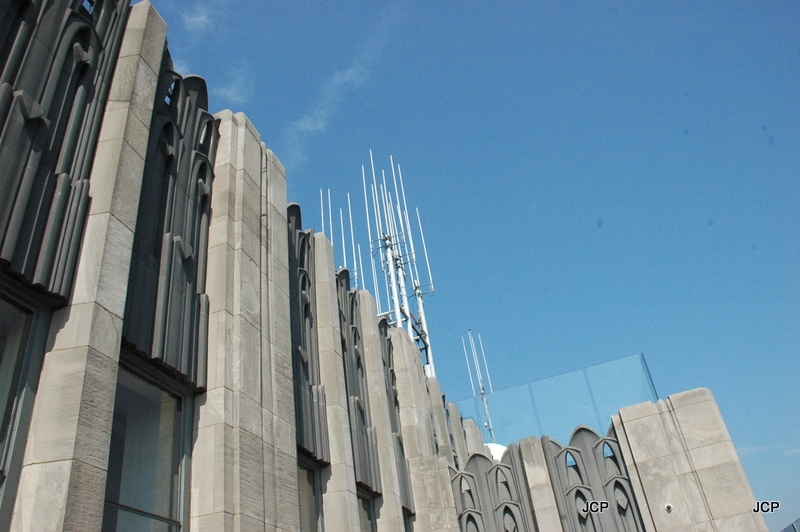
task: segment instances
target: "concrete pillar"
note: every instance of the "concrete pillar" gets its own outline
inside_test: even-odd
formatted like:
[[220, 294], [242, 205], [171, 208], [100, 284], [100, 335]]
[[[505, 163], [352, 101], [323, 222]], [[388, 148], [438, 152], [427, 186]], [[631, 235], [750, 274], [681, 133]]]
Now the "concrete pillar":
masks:
[[387, 394], [387, 390], [375, 301], [369, 293], [362, 290], [359, 294], [359, 306], [361, 314], [361, 331], [364, 348], [371, 421], [376, 431], [382, 492], [382, 496], [375, 500], [378, 532], [391, 532], [404, 530], [402, 503], [397, 467], [395, 439], [392, 430], [389, 409], [394, 407]]
[[[400, 417], [406, 455], [408, 461], [415, 507], [415, 530], [457, 532], [459, 528], [450, 480], [450, 470], [448, 460], [438, 454], [434, 446], [434, 433], [435, 423], [432, 419], [432, 408], [428, 387], [428, 379], [425, 375], [419, 351], [405, 330], [394, 328], [390, 332], [393, 348], [395, 368], [400, 406]], [[447, 435], [438, 435], [439, 440]]]
[[348, 413], [348, 404], [340, 330], [338, 304], [332, 245], [324, 236], [318, 233], [314, 236], [317, 325], [321, 384], [325, 386], [330, 452], [330, 465], [322, 470], [323, 496], [323, 517], [325, 530], [360, 530], [352, 446]]
[[562, 532], [563, 529], [556, 502], [552, 484], [545, 459], [541, 441], [538, 437], [534, 436], [520, 440], [519, 446], [525, 472], [525, 476], [537, 524], [539, 530], [551, 532]]
[[91, 207], [88, 217], [72, 295], [68, 306], [53, 314], [29, 435], [11, 527], [14, 531], [99, 530], [101, 525], [123, 318], [134, 231], [155, 91], [166, 37], [166, 24], [147, 1], [132, 7], [111, 87], [90, 180]]
[[293, 530], [299, 526], [289, 307], [285, 173], [274, 155], [261, 143], [259, 134], [244, 114], [225, 111], [218, 114], [220, 136], [212, 195], [212, 217], [209, 230], [208, 275], [209, 315], [208, 379], [207, 392], [197, 398], [192, 475], [191, 518], [192, 530]]

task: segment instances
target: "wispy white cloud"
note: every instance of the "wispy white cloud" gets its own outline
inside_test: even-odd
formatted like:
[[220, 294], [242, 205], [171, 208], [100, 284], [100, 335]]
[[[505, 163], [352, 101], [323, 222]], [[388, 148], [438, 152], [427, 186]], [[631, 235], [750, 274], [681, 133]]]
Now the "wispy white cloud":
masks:
[[212, 22], [208, 14], [208, 10], [206, 6], [202, 4], [198, 4], [191, 13], [181, 13], [181, 18], [184, 25], [185, 29], [195, 32], [200, 31], [205, 31], [211, 28]]
[[774, 452], [779, 452], [784, 456], [800, 454], [800, 448], [793, 448], [783, 445], [769, 445], [765, 446], [756, 446], [736, 448], [737, 454], [741, 457], [755, 454], [767, 451]]
[[180, 58], [173, 58], [173, 67], [174, 71], [183, 76], [185, 76], [191, 73], [191, 68], [189, 63]]
[[313, 134], [324, 134], [329, 125], [341, 108], [346, 94], [369, 79], [371, 69], [378, 60], [387, 43], [391, 28], [398, 23], [399, 15], [396, 11], [383, 16], [377, 32], [363, 44], [359, 52], [351, 61], [347, 67], [336, 71], [326, 79], [320, 88], [316, 98], [308, 110], [299, 118], [289, 123], [283, 132], [288, 150], [286, 154], [288, 164], [297, 166], [306, 160], [306, 143]]
[[219, 98], [229, 105], [238, 106], [242, 105], [248, 102], [252, 99], [254, 92], [254, 83], [250, 74], [251, 70], [246, 63], [242, 63], [228, 71], [227, 82], [220, 86], [215, 86], [210, 89], [211, 95]]

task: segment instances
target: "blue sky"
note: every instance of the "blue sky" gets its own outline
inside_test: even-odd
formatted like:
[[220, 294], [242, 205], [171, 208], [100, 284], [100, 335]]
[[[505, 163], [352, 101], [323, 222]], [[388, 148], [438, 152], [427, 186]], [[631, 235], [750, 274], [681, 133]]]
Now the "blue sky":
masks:
[[274, 3], [230, 0], [155, 1], [169, 25], [170, 48], [179, 71], [201, 74], [209, 83], [212, 110], [245, 111], [288, 170], [290, 200], [302, 204], [305, 224], [320, 229], [319, 190], [331, 188], [335, 208], [345, 207], [349, 191], [358, 217], [357, 240], [366, 246], [360, 172], [372, 148], [379, 168], [389, 169], [389, 154], [402, 166], [409, 202], [421, 210], [436, 286], [427, 306], [439, 380], [451, 400], [471, 395], [459, 339], [469, 327], [482, 334], [496, 388], [504, 388], [635, 353], [645, 354], [660, 397], [701, 386], [713, 390], [758, 500], [780, 500], [782, 509], [766, 521], [774, 531], [800, 516], [800, 134], [800, 6], [795, 2], [619, 2], [547, 1], [508, 3], [352, 2], [344, 8], [323, 2]]

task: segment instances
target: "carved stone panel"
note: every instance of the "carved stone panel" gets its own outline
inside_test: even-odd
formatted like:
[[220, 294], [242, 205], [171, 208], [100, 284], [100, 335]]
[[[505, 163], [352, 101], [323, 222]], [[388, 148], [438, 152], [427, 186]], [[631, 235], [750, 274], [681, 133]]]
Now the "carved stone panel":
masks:
[[485, 455], [476, 453], [471, 456], [461, 471], [452, 470], [451, 483], [462, 532], [536, 532], [533, 510], [528, 497], [518, 448], [513, 443], [504, 455], [502, 462], [495, 462]]
[[406, 514], [414, 514], [413, 498], [407, 460], [406, 460], [400, 420], [400, 406], [398, 395], [396, 374], [394, 370], [393, 347], [389, 335], [389, 326], [386, 318], [381, 318], [378, 324], [380, 338], [384, 372], [384, 380], [386, 387], [387, 399], [389, 403], [389, 417], [392, 433], [394, 437], [396, 466], [400, 486], [401, 503]]
[[341, 342], [345, 368], [345, 383], [348, 399], [348, 411], [354, 459], [356, 482], [362, 488], [376, 495], [381, 492], [376, 433], [370, 417], [363, 343], [361, 336], [360, 312], [358, 306], [358, 290], [350, 290], [350, 279], [348, 270], [340, 270], [337, 275], [337, 290], [340, 320]]
[[151, 359], [157, 360], [171, 372], [200, 388], [205, 387], [208, 313], [208, 297], [205, 292], [210, 201], [215, 153], [218, 136], [217, 124], [207, 109], [207, 90], [204, 80], [194, 76], [183, 78], [173, 71], [169, 54], [165, 52], [158, 83], [143, 178], [142, 193], [134, 238], [134, 245], [123, 333], [127, 347]]
[[325, 395], [325, 388], [320, 382], [319, 358], [317, 332], [313, 234], [312, 230], [303, 231], [300, 207], [292, 203], [287, 209], [289, 240], [289, 265], [293, 372], [297, 444], [299, 449], [309, 457], [322, 464], [330, 463]]
[[546, 436], [542, 438], [542, 444], [564, 530], [577, 532], [590, 531], [621, 531], [628, 532], [645, 530], [618, 443], [612, 431], [608, 437], [602, 438], [589, 428], [579, 427], [574, 431], [568, 446], [564, 447]]
[[99, 129], [126, 21], [129, 1], [80, 2], [61, 0], [47, 2], [23, 0], [0, 5], [0, 267], [27, 284], [35, 285], [62, 305], [70, 291], [89, 201], [89, 177]]

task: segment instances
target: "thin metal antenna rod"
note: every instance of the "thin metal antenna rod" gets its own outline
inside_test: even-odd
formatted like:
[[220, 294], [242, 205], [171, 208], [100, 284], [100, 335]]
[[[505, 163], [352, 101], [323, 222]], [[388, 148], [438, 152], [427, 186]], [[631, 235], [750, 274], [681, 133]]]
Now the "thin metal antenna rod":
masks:
[[[357, 288], [358, 282], [360, 276], [363, 276], [362, 270], [358, 267], [358, 263], [356, 260], [356, 246], [354, 238], [354, 234], [352, 212], [350, 195], [351, 194], [347, 193], [348, 210], [349, 214], [350, 231], [352, 252], [353, 266], [355, 273], [355, 284]], [[362, 284], [363, 286], [363, 279]]]
[[475, 346], [474, 339], [471, 332], [471, 329], [468, 329], [468, 336], [471, 347], [471, 350], [475, 367], [476, 373], [477, 378], [481, 392], [483, 392], [484, 388], [482, 374], [477, 356], [477, 352]]
[[417, 295], [417, 302], [419, 315], [423, 333], [425, 337], [424, 342], [426, 346], [427, 358], [427, 367], [431, 377], [436, 377], [433, 354], [428, 330], [426, 317], [421, 289], [417, 286], [415, 292]]
[[[327, 192], [328, 200], [328, 210], [330, 234], [330, 241], [335, 255], [334, 236], [335, 230], [333, 229], [332, 218], [331, 197], [330, 190], [329, 188]], [[335, 256], [334, 258], [334, 265], [335, 263]]]
[[402, 328], [402, 317], [399, 296], [397, 286], [397, 279], [391, 246], [386, 245], [386, 258], [390, 275], [392, 295], [395, 317], [395, 325]]
[[480, 346], [483, 359], [490, 390], [490, 393], [494, 394], [493, 393], [492, 381], [491, 380], [488, 365], [485, 354], [480, 333], [478, 333], [479, 344]]
[[370, 149], [370, 157], [372, 173], [373, 186], [373, 196], [374, 208], [376, 220], [376, 231], [378, 231], [377, 238], [380, 238], [383, 232], [382, 223], [381, 224], [380, 214], [378, 210], [378, 188], [372, 155], [372, 151]]
[[392, 176], [395, 194], [395, 198], [397, 211], [397, 215], [399, 220], [398, 243], [399, 246], [399, 238], [402, 233], [404, 235], [403, 218], [400, 212], [401, 206], [400, 197], [398, 192], [398, 188], [394, 165], [392, 156], [390, 154], [390, 163], [392, 167]]
[[325, 223], [324, 208], [323, 193], [323, 189], [320, 189], [320, 207], [322, 226], [322, 233], [324, 236], [325, 232]]
[[[413, 259], [410, 255], [408, 245], [408, 239], [406, 235], [406, 231], [410, 232], [410, 228], [406, 222], [407, 217], [404, 214], [404, 209], [398, 189], [396, 174], [392, 157], [390, 155], [390, 159], [392, 166], [392, 173], [395, 191], [397, 216], [399, 221], [400, 232], [402, 236], [402, 244], [403, 250], [398, 249], [398, 257], [404, 254], [406, 258], [404, 262], [409, 263], [409, 276], [412, 282], [412, 288], [414, 285]], [[402, 245], [398, 242], [398, 248]], [[397, 165], [398, 170], [399, 172], [399, 165]]]
[[388, 206], [390, 210], [390, 218], [392, 222], [391, 226], [393, 230], [393, 242], [390, 243], [389, 249], [391, 253], [393, 264], [393, 268], [396, 274], [397, 290], [400, 297], [400, 310], [401, 314], [398, 318], [399, 325], [405, 319], [408, 332], [413, 338], [413, 326], [410, 317], [409, 307], [405, 282], [405, 274], [402, 260], [397, 249], [399, 242], [400, 234], [395, 216], [393, 201], [390, 192], [387, 191]]
[[473, 356], [473, 360], [476, 367], [476, 371], [483, 405], [486, 418], [486, 426], [492, 443], [496, 443], [490, 412], [488, 400], [480, 371], [478, 359], [473, 337], [470, 328], [468, 334], [471, 346]]
[[[364, 195], [365, 207], [365, 211], [368, 233], [368, 243], [370, 247], [370, 253], [369, 253], [371, 264], [373, 287], [375, 294], [375, 298], [377, 305], [378, 315], [382, 312], [381, 307], [380, 294], [378, 288], [374, 257], [372, 251], [373, 244], [372, 239], [369, 206], [366, 183], [364, 166], [362, 164], [362, 183]], [[359, 245], [359, 259], [361, 253]], [[362, 289], [363, 287], [363, 276], [362, 278]]]
[[[359, 267], [359, 271], [363, 271], [363, 262], [360, 243], [359, 245], [358, 243], [358, 253]], [[361, 281], [361, 290], [365, 290], [364, 276], [362, 274]], [[380, 314], [380, 310], [378, 310], [379, 315]]]
[[410, 248], [410, 260], [413, 264], [414, 272], [416, 279], [413, 279], [418, 286], [420, 283], [420, 278], [416, 261], [412, 227], [409, 221], [407, 204], [405, 191], [404, 188], [404, 182], [400, 166], [398, 163], [398, 173], [400, 181], [401, 190], [403, 201], [403, 207], [405, 214], [406, 227], [408, 228], [408, 232]]
[[382, 188], [381, 188], [384, 206], [384, 217], [386, 220], [387, 229], [387, 233], [390, 237], [394, 235], [394, 231], [391, 222], [390, 214], [392, 211], [389, 205], [388, 201], [388, 195], [389, 195], [386, 183], [385, 173], [382, 169]]
[[468, 371], [473, 397], [477, 397], [476, 389], [475, 388], [473, 379], [466, 348], [466, 347], [463, 335], [461, 338], [465, 357], [465, 361]]
[[[414, 332], [407, 292], [405, 277], [405, 270], [400, 249], [400, 240], [403, 233], [402, 220], [400, 217], [399, 205], [394, 205], [391, 196], [389, 192], [389, 205], [391, 212], [392, 225], [396, 239], [391, 245], [391, 249], [397, 273], [397, 281], [399, 284], [399, 292], [401, 300], [401, 310], [406, 321], [406, 327], [409, 334], [413, 338]], [[396, 179], [395, 181], [395, 198], [399, 203], [399, 197], [397, 194]], [[400, 221], [397, 220], [395, 210]]]
[[[387, 272], [383, 265], [383, 258], [380, 250], [380, 246], [382, 241], [383, 229], [381, 212], [379, 206], [378, 188], [373, 163], [372, 170], [372, 179], [371, 190], [373, 205], [373, 210], [375, 218], [376, 236], [374, 243], [371, 243], [371, 256], [375, 257], [373, 253], [377, 252], [381, 267], [381, 272], [383, 275], [384, 285], [387, 301], [387, 308], [391, 307], [390, 294], [388, 284]], [[375, 278], [377, 282], [377, 271]], [[372, 156], [370, 151], [371, 159], [372, 161]]]
[[429, 279], [431, 287], [431, 292], [434, 292], [434, 285], [428, 255], [425, 239], [419, 212], [419, 210], [417, 207], [416, 212], [419, 226], [420, 230], [424, 253], [428, 271]]
[[392, 204], [390, 193], [390, 206], [394, 207], [392, 210], [392, 218], [397, 239], [392, 248], [398, 274], [398, 281], [400, 285], [401, 307], [406, 320], [408, 333], [413, 337], [414, 333], [413, 326], [405, 281], [405, 269], [402, 258], [402, 254], [399, 248], [405, 232], [396, 175], [392, 156], [390, 156], [390, 163], [392, 166], [392, 175], [395, 194], [394, 198], [397, 204]]
[[340, 218], [340, 222], [342, 242], [343, 264], [344, 268], [347, 269], [347, 258], [346, 247], [345, 234], [343, 220], [343, 212], [341, 208], [339, 210]]

